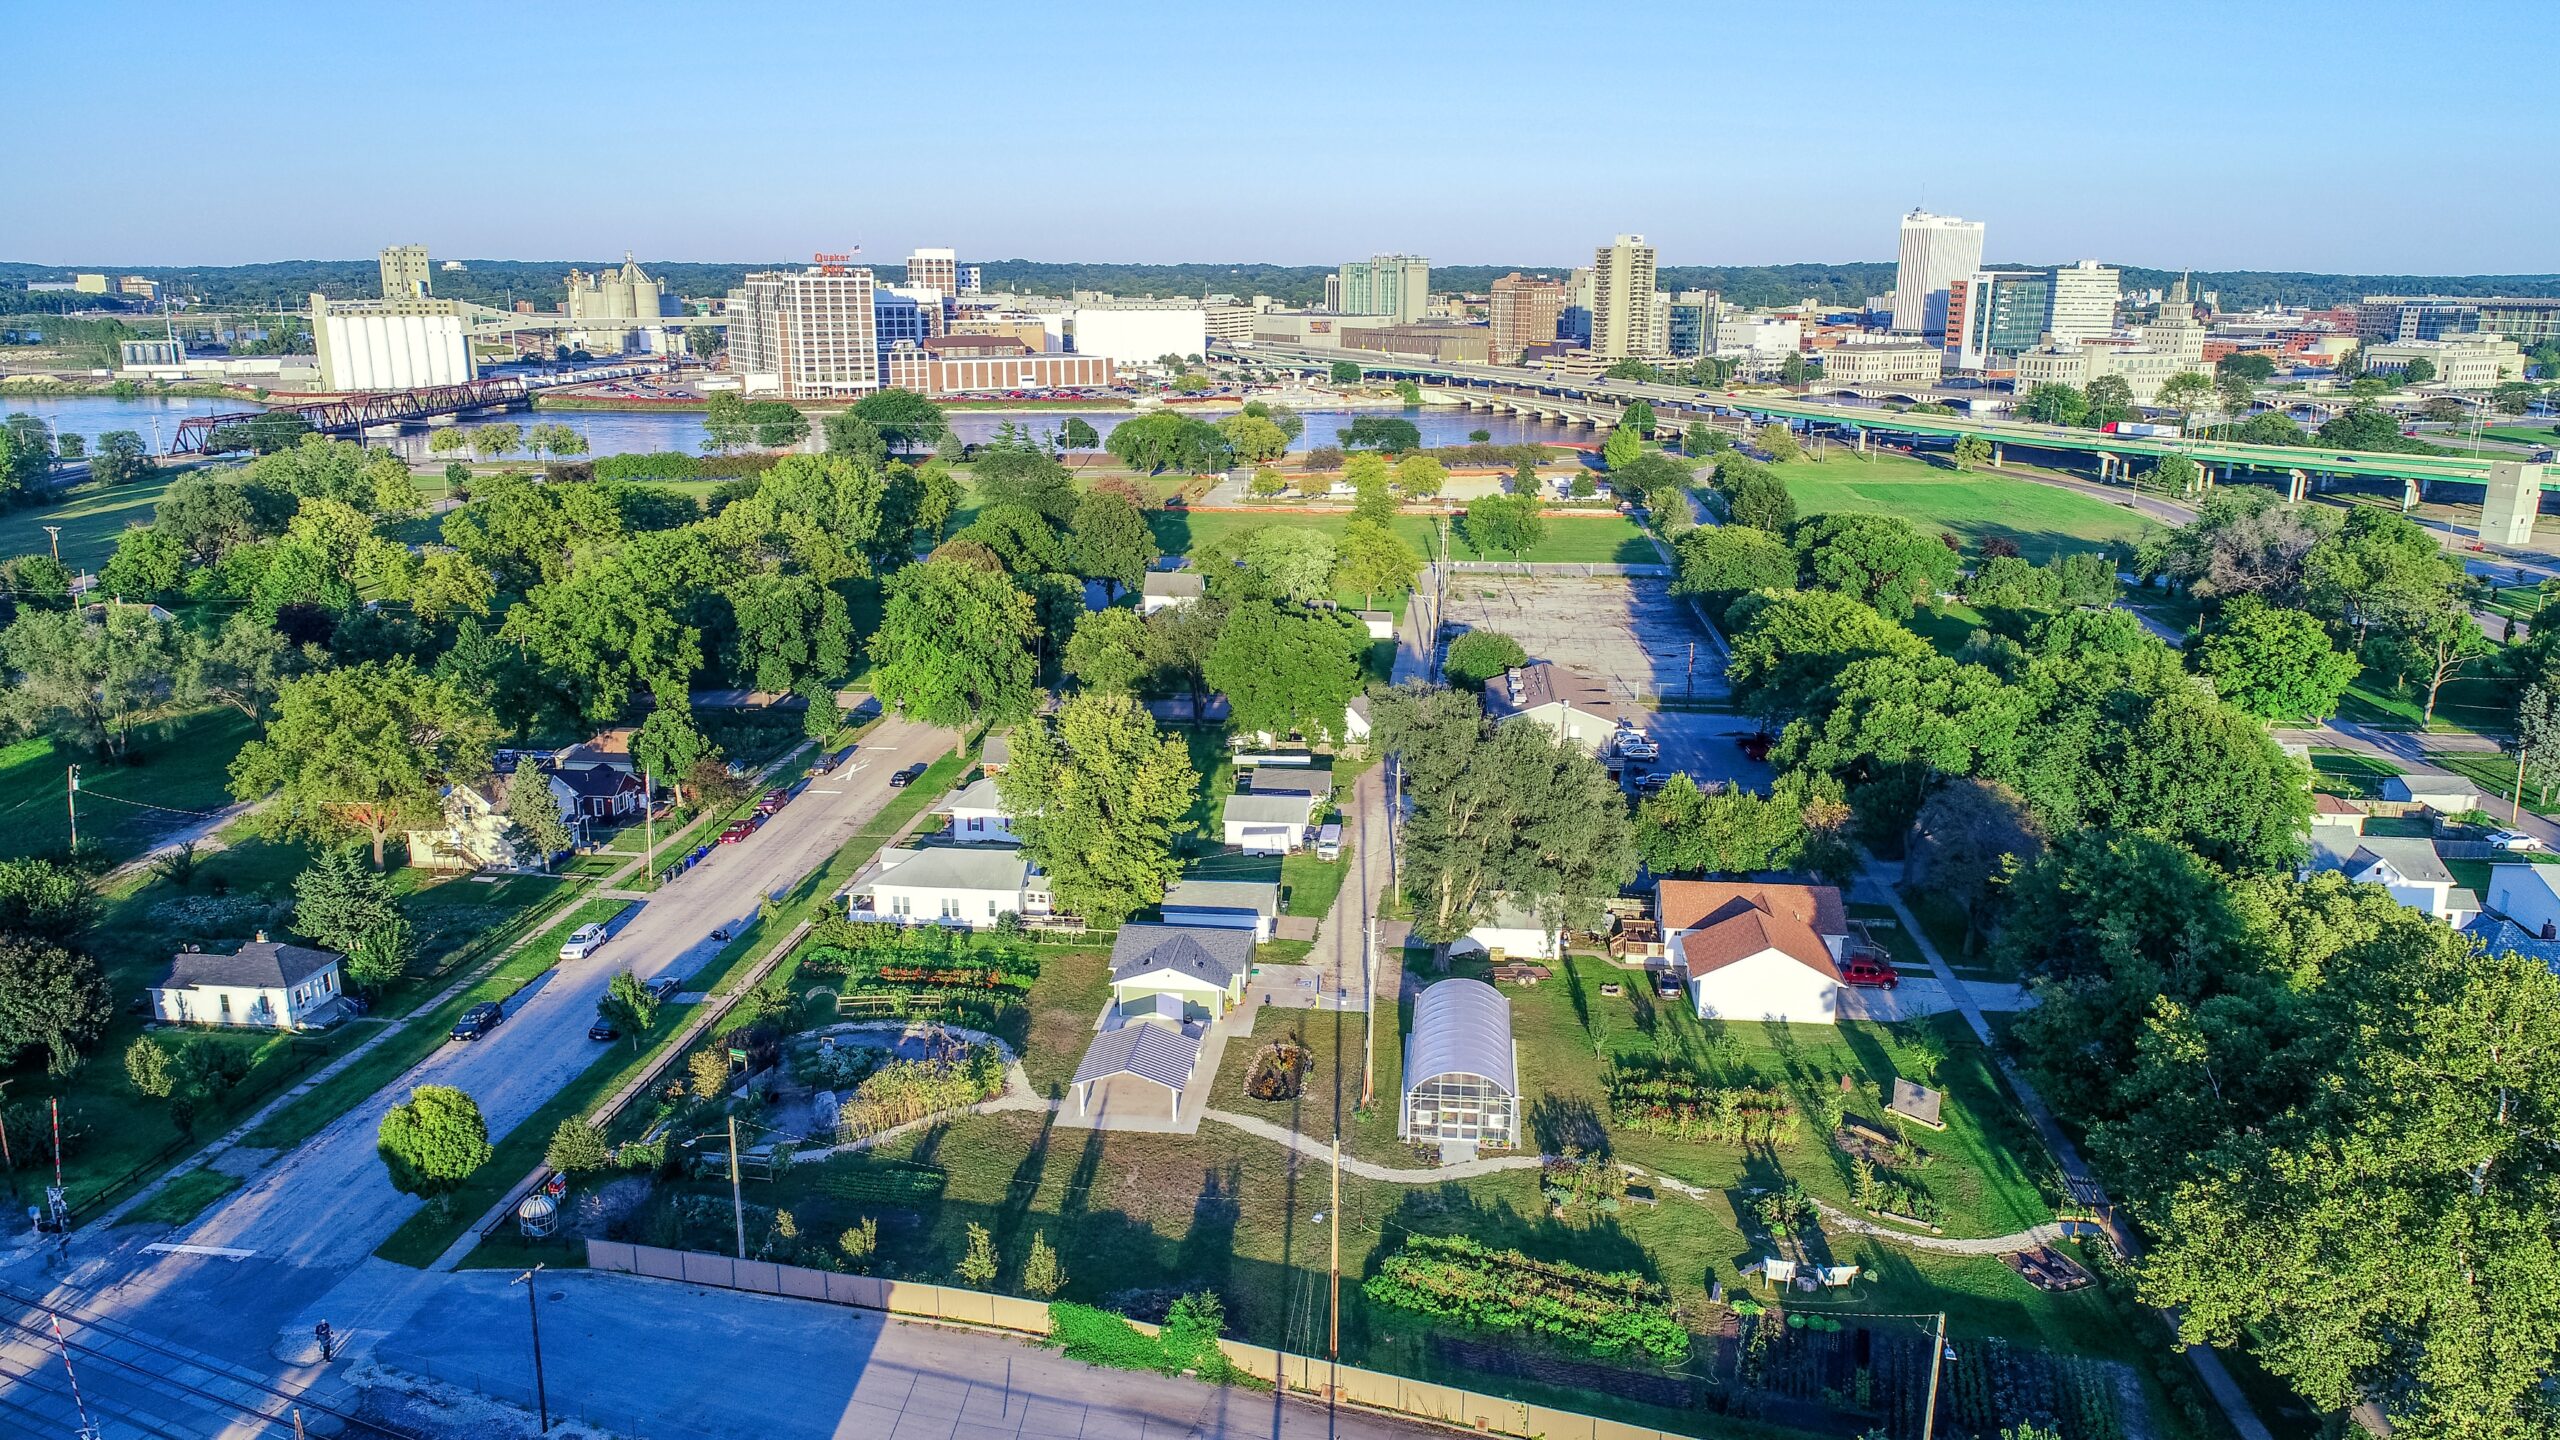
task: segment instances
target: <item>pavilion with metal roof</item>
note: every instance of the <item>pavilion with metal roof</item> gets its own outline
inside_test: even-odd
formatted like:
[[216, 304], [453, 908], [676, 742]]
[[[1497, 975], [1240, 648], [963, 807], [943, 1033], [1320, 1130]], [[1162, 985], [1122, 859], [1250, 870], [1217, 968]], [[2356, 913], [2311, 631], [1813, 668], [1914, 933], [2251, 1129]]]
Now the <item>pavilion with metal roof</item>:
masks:
[[1201, 1046], [1200, 1037], [1174, 1025], [1145, 1018], [1099, 1033], [1077, 1067], [1071, 1084], [1077, 1095], [1079, 1117], [1088, 1114], [1091, 1092], [1096, 1085], [1119, 1076], [1129, 1076], [1164, 1087], [1168, 1094], [1169, 1117], [1178, 1119], [1182, 1097], [1197, 1067]]
[[1406, 1044], [1400, 1137], [1415, 1143], [1467, 1149], [1480, 1145], [1517, 1146], [1521, 1107], [1509, 1002], [1490, 985], [1473, 979], [1451, 978], [1427, 987], [1415, 1002], [1413, 1027]]

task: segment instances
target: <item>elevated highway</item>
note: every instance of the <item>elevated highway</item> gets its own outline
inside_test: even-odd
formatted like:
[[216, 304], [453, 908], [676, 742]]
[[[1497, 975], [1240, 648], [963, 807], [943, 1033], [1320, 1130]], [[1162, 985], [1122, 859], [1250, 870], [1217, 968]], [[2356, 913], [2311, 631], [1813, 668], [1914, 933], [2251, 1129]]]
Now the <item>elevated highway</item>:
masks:
[[[2436, 481], [2489, 485], [2495, 460], [2477, 455], [2411, 455], [2310, 446], [2268, 446], [2199, 437], [2143, 437], [2047, 425], [2011, 418], [1894, 412], [1808, 395], [1778, 395], [1599, 377], [1581, 378], [1519, 368], [1429, 362], [1410, 357], [1335, 348], [1257, 344], [1249, 348], [1216, 346], [1217, 358], [1307, 370], [1325, 370], [1336, 361], [1353, 360], [1368, 375], [1410, 380], [1432, 388], [1433, 398], [1488, 410], [1609, 425], [1626, 403], [1641, 399], [1651, 404], [1662, 421], [1678, 425], [1693, 417], [1799, 420], [1849, 431], [1863, 448], [1869, 434], [1984, 438], [1998, 449], [2013, 446], [2092, 456], [2102, 477], [2131, 472], [2134, 461], [2181, 454], [2227, 479], [2244, 470], [2286, 475], [2294, 498], [2302, 498], [2319, 476], [2353, 476], [2399, 480], [2407, 486]], [[2525, 479], [2545, 489], [2560, 489], [2560, 475], [2528, 465]]]

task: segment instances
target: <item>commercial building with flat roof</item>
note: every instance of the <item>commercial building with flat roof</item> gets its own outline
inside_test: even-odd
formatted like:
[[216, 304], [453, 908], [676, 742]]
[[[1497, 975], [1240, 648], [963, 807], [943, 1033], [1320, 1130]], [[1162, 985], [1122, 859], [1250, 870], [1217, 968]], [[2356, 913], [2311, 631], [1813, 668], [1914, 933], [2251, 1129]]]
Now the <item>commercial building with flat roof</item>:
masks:
[[2116, 308], [2121, 295], [2120, 272], [2089, 259], [2049, 271], [2049, 301], [2045, 332], [2061, 344], [2102, 337], [2114, 332]]
[[1665, 353], [1675, 358], [1694, 359], [1711, 353], [1715, 345], [1717, 328], [1723, 312], [1721, 298], [1716, 292], [1692, 290], [1677, 293], [1664, 304]]
[[323, 390], [346, 392], [388, 391], [467, 383], [476, 376], [465, 319], [457, 302], [431, 299], [388, 299], [377, 301], [333, 302], [315, 291], [308, 300]]
[[1828, 382], [1855, 385], [1935, 386], [1942, 373], [1945, 355], [1940, 346], [1916, 339], [1902, 342], [1841, 344], [1822, 352], [1823, 378]]
[[918, 248], [910, 253], [905, 262], [905, 284], [911, 288], [928, 289], [942, 297], [956, 296], [959, 292], [959, 268], [955, 252], [948, 248]]
[[934, 397], [979, 393], [1067, 388], [1107, 388], [1116, 383], [1115, 365], [1109, 356], [1033, 351], [1012, 336], [933, 336], [914, 345], [893, 350], [886, 356], [886, 385]]
[[1350, 330], [1342, 336], [1343, 346], [1425, 359], [1438, 363], [1486, 364], [1490, 362], [1491, 331], [1488, 327], [1452, 324], [1412, 324]]
[[1124, 365], [1148, 365], [1169, 354], [1187, 358], [1202, 355], [1207, 345], [1207, 319], [1204, 304], [1195, 300], [1174, 301], [1119, 301], [1080, 305], [1073, 313], [1070, 330], [1077, 353], [1108, 357]]
[[1952, 281], [1980, 270], [1984, 235], [1984, 224], [1915, 209], [1903, 218], [1900, 227], [1898, 266], [1891, 328], [1898, 332], [1942, 336], [1947, 330], [1947, 294]]
[[2180, 355], [2122, 342], [2083, 341], [2076, 344], [2038, 347], [2016, 357], [2015, 390], [2022, 395], [2040, 383], [2061, 383], [2084, 389], [2095, 379], [2110, 375], [2124, 378], [2135, 404], [2148, 404], [2155, 400], [2162, 384], [2173, 375], [2196, 368], [2195, 363]]
[[1990, 377], [2010, 372], [2016, 356], [2044, 342], [2050, 307], [2051, 278], [2048, 272], [2032, 270], [1983, 270], [1949, 283], [1945, 345], [1950, 369]]
[[1566, 287], [1560, 282], [1543, 277], [1531, 278], [1515, 272], [1493, 281], [1489, 291], [1489, 353], [1492, 363], [1516, 364], [1530, 347], [1554, 342], [1565, 305]]
[[1652, 340], [1651, 304], [1656, 293], [1656, 250], [1639, 234], [1620, 234], [1609, 244], [1596, 248], [1592, 277], [1590, 348], [1601, 358], [1613, 360], [1644, 353]]
[[2366, 373], [2399, 375], [2414, 361], [2425, 360], [2434, 367], [2433, 383], [2457, 390], [2484, 390], [2524, 377], [2526, 362], [2518, 343], [2504, 336], [2491, 334], [2465, 334], [2440, 339], [2365, 344], [2360, 359]]
[[1347, 314], [1390, 316], [1397, 324], [1409, 324], [1421, 320], [1427, 308], [1429, 292], [1429, 261], [1420, 255], [1381, 255], [1364, 262], [1348, 262], [1338, 270], [1330, 307]]
[[869, 269], [824, 263], [801, 270], [752, 273], [728, 297], [731, 369], [742, 377], [745, 391], [791, 399], [859, 398], [882, 388], [882, 365], [875, 308], [875, 278]]

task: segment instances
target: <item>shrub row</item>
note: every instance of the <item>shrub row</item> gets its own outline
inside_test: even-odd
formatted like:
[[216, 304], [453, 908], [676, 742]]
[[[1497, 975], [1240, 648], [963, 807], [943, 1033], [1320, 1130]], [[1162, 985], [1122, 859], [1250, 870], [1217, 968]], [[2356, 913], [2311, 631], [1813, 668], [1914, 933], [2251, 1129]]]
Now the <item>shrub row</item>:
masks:
[[1597, 1272], [1562, 1263], [1536, 1261], [1515, 1250], [1494, 1251], [1464, 1236], [1413, 1236], [1363, 1286], [1365, 1296], [1380, 1304], [1481, 1329], [1532, 1332], [1599, 1356], [1633, 1355], [1672, 1365], [1688, 1357], [1691, 1337], [1661, 1287], [1632, 1272]]

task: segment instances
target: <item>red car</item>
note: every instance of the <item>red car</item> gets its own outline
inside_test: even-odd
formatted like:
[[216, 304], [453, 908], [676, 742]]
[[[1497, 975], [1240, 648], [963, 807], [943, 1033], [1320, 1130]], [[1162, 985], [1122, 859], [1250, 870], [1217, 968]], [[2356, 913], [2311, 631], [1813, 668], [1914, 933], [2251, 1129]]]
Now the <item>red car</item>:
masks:
[[1839, 967], [1843, 982], [1851, 985], [1892, 989], [1899, 985], [1899, 974], [1888, 962], [1874, 956], [1858, 955], [1851, 957]]
[[752, 823], [741, 821], [726, 828], [717, 836], [717, 843], [722, 844], [736, 843], [752, 836], [758, 827]]
[[758, 813], [768, 817], [777, 812], [789, 802], [790, 797], [787, 791], [775, 790], [762, 797], [757, 805]]
[[1736, 736], [1736, 745], [1746, 758], [1755, 762], [1765, 762], [1776, 737], [1766, 732]]

